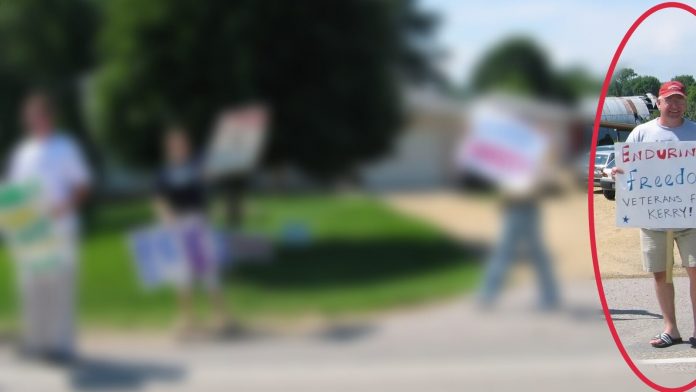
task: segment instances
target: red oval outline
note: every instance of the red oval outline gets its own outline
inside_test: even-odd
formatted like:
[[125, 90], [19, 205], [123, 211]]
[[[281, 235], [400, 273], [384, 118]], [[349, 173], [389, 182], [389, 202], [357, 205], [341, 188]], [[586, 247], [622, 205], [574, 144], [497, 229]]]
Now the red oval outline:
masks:
[[[659, 391], [672, 391], [677, 392], [686, 391], [696, 386], [696, 378], [691, 382], [680, 387], [664, 387], [652, 381], [640, 371], [628, 354], [619, 337], [609, 311], [601, 279], [597, 254], [594, 224], [594, 183], [588, 180], [588, 209], [590, 241], [595, 277], [599, 295], [606, 321], [616, 345], [624, 359], [633, 372], [647, 385]], [[652, 7], [645, 12], [633, 23], [624, 36], [615, 52], [603, 83], [602, 89], [594, 121], [592, 143], [590, 157], [588, 178], [592, 178], [594, 171], [594, 159], [596, 152], [596, 146], [602, 110], [609, 85], [616, 66], [625, 46], [634, 32], [644, 20], [657, 11], [669, 8], [677, 8], [687, 11], [696, 17], [696, 9], [680, 2], [665, 2]]]

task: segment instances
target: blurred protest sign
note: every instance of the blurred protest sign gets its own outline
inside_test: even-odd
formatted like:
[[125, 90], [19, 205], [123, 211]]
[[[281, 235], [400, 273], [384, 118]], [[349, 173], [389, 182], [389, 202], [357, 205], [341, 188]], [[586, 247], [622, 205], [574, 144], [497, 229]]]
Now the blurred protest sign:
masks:
[[201, 274], [211, 268], [215, 268], [215, 264], [219, 262], [215, 239], [207, 226], [196, 220], [182, 220], [168, 226], [155, 226], [136, 231], [130, 237], [130, 245], [142, 284], [148, 288], [164, 285], [179, 285], [187, 282], [196, 274]]
[[150, 288], [168, 284], [176, 284], [188, 280], [189, 272], [186, 257], [181, 243], [177, 238], [178, 234], [171, 229], [161, 228], [153, 228], [138, 231], [131, 235], [130, 243], [141, 282], [144, 286]]
[[224, 111], [219, 116], [214, 129], [212, 138], [208, 146], [204, 168], [205, 173], [209, 179], [217, 179], [229, 176], [243, 174], [251, 170], [257, 162], [265, 140], [268, 117], [267, 108], [257, 105], [252, 105], [246, 107]]
[[52, 224], [50, 217], [42, 210], [40, 200], [40, 190], [38, 184], [6, 184], [0, 185], [0, 230], [8, 243], [11, 254], [20, 267], [34, 271], [43, 270], [51, 270], [61, 263], [66, 262], [65, 250]]
[[551, 143], [547, 134], [541, 128], [538, 122], [530, 119], [531, 115], [538, 114], [508, 102], [496, 99], [487, 99], [477, 103], [470, 112], [468, 133], [459, 147], [455, 159], [460, 169], [480, 175], [496, 184], [503, 190], [517, 192], [530, 192], [538, 180], [543, 163]]
[[624, 173], [616, 177], [616, 224], [620, 227], [636, 227], [658, 229], [696, 228], [695, 204], [696, 200], [696, 142], [683, 142], [635, 143], [615, 143], [616, 167], [623, 169]]
[[241, 233], [230, 233], [212, 228], [200, 219], [183, 219], [167, 226], [154, 226], [136, 231], [130, 235], [130, 246], [141, 282], [146, 289], [166, 285], [177, 285], [187, 282], [195, 276], [203, 276], [211, 269], [217, 270], [227, 264], [251, 261], [266, 261], [272, 258], [272, 247], [270, 242], [265, 236]]

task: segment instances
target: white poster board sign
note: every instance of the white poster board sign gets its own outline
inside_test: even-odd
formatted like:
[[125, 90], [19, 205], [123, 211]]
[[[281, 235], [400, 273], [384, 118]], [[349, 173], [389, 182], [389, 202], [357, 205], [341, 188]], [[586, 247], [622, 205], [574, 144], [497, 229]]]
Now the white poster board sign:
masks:
[[696, 142], [685, 142], [633, 143], [615, 143], [616, 166], [625, 172], [616, 176], [616, 224], [620, 227], [636, 227], [658, 229], [696, 228], [696, 216], [694, 212], [696, 205]]
[[53, 270], [67, 261], [65, 242], [58, 236], [51, 219], [41, 206], [39, 186], [35, 183], [17, 184], [0, 184], [0, 231], [7, 243], [12, 257], [18, 264], [19, 268], [36, 272]]
[[188, 281], [190, 274], [187, 256], [176, 230], [158, 227], [135, 231], [130, 237], [130, 245], [141, 282], [145, 288], [152, 288], [164, 285], [178, 285]]
[[220, 242], [217, 233], [202, 219], [192, 217], [178, 220], [167, 225], [155, 225], [135, 231], [129, 235], [129, 243], [141, 283], [146, 288], [186, 284], [197, 276], [204, 276], [211, 270], [215, 271], [225, 260], [229, 251], [224, 243]]
[[494, 182], [504, 190], [517, 191], [529, 191], [537, 181], [541, 166], [550, 142], [544, 132], [535, 128], [535, 124], [521, 117], [502, 106], [489, 103], [481, 103], [472, 110], [470, 120], [470, 132], [458, 149], [456, 158], [458, 167], [462, 169], [482, 176]]
[[213, 132], [213, 136], [207, 149], [204, 169], [208, 178], [215, 179], [228, 175], [244, 173], [252, 169], [256, 164], [265, 141], [268, 116], [266, 108], [262, 106], [249, 106], [242, 108], [225, 111], [220, 114]]

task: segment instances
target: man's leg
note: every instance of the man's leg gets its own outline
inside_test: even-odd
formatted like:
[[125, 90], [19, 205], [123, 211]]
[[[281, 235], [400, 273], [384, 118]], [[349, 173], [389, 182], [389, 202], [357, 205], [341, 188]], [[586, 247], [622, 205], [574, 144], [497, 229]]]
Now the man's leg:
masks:
[[176, 334], [184, 338], [193, 332], [195, 322], [193, 300], [193, 289], [189, 286], [184, 287], [179, 287], [177, 291], [178, 306], [179, 308], [178, 318], [175, 326]]
[[215, 263], [210, 263], [204, 272], [202, 278], [202, 282], [209, 296], [213, 314], [213, 328], [218, 331], [222, 331], [230, 326], [230, 318], [229, 316], [223, 288], [221, 282], [219, 266]]
[[[681, 337], [676, 323], [676, 319], [674, 299], [674, 285], [666, 283], [666, 256], [667, 248], [666, 243], [667, 237], [665, 232], [645, 229], [641, 229], [640, 236], [643, 255], [643, 266], [646, 271], [653, 273], [656, 296], [663, 316], [664, 328], [663, 332], [668, 334], [673, 338], [677, 338]], [[680, 233], [675, 233], [680, 252], [684, 250], [682, 246], [684, 242]], [[659, 339], [652, 339], [650, 344], [659, 343]]]
[[692, 307], [692, 314], [694, 322], [694, 327], [692, 337], [696, 336], [696, 229], [688, 229], [681, 231], [675, 232], [675, 238], [680, 254], [682, 261], [682, 265], [686, 270], [689, 278], [690, 286], [690, 296]]
[[47, 335], [46, 348], [46, 359], [60, 365], [70, 365], [76, 358], [76, 304], [78, 292], [77, 288], [78, 258], [79, 246], [76, 234], [69, 231], [59, 231], [55, 238], [57, 245], [56, 251], [60, 257], [56, 259], [55, 264], [47, 266], [45, 271], [46, 289], [42, 298], [44, 306], [43, 312], [46, 316], [46, 331]]
[[527, 228], [524, 232], [526, 237], [526, 244], [531, 263], [536, 271], [541, 295], [541, 307], [545, 309], [552, 309], [558, 307], [559, 303], [559, 298], [558, 289], [553, 271], [552, 262], [546, 249], [542, 237], [540, 223], [540, 212], [537, 205], [529, 205], [527, 213]]
[[674, 299], [675, 295], [674, 288], [674, 284], [666, 282], [666, 271], [653, 273], [657, 297], [660, 308], [663, 315], [664, 327], [664, 332], [668, 334], [673, 338], [677, 338], [680, 337], [676, 321], [675, 306]]
[[28, 355], [39, 355], [44, 348], [45, 316], [42, 311], [41, 300], [43, 283], [39, 276], [26, 269], [22, 268], [20, 263], [17, 263], [20, 294], [22, 313], [22, 325], [21, 344], [23, 352]]
[[690, 284], [690, 296], [692, 308], [692, 313], [694, 321], [694, 328], [693, 332], [691, 336], [696, 338], [696, 267], [685, 267], [689, 278]]
[[49, 334], [47, 344], [49, 359], [60, 362], [68, 362], [74, 359], [76, 354], [75, 339], [75, 332], [76, 326], [75, 319], [76, 293], [75, 264], [71, 261], [63, 265], [56, 266], [50, 273], [47, 294], [44, 299], [46, 306], [44, 311], [48, 315], [47, 326]]
[[520, 215], [515, 206], [509, 206], [503, 209], [503, 229], [502, 234], [498, 239], [495, 248], [487, 261], [481, 292], [480, 301], [482, 305], [487, 306], [493, 305], [500, 291], [501, 287], [516, 256], [516, 252], [519, 238], [524, 234], [524, 216]]

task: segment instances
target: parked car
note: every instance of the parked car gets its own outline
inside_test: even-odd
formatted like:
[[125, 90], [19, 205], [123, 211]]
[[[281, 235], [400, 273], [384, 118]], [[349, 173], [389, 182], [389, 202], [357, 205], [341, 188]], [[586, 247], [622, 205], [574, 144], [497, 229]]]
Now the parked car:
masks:
[[[600, 180], [602, 177], [602, 170], [606, 165], [609, 162], [614, 159], [614, 146], [612, 145], [597, 146], [595, 157], [595, 169], [593, 177], [593, 182], [594, 186], [600, 186]], [[589, 152], [578, 161], [577, 166], [578, 176], [583, 186], [587, 184], [588, 178], [590, 153]]]
[[602, 170], [600, 181], [600, 185], [602, 189], [602, 192], [605, 197], [610, 200], [615, 200], [615, 180], [611, 174], [612, 168], [615, 167], [615, 160], [613, 157], [605, 166]]
[[594, 183], [595, 186], [601, 186], [600, 182], [604, 175], [603, 170], [607, 165], [609, 163], [614, 161], [614, 147], [609, 145], [610, 149], [597, 149], [595, 157]]

